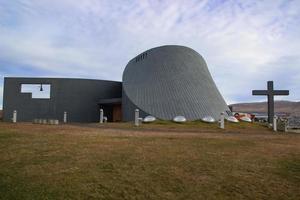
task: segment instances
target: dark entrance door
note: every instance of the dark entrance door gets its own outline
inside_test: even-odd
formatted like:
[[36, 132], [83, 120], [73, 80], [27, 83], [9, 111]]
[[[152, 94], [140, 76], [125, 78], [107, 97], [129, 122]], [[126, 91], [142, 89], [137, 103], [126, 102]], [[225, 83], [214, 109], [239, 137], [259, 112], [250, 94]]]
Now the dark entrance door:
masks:
[[112, 121], [114, 122], [118, 122], [122, 121], [122, 111], [121, 104], [116, 104], [114, 105], [113, 106], [113, 112]]

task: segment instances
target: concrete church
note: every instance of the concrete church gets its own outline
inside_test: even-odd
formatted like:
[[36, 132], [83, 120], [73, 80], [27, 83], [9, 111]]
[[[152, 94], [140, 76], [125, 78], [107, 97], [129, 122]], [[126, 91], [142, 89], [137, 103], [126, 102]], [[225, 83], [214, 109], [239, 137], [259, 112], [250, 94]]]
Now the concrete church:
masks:
[[[63, 120], [64, 111], [68, 113], [68, 122], [99, 122], [99, 110], [102, 108], [109, 121], [129, 121], [134, 120], [134, 110], [139, 108], [141, 117], [150, 115], [162, 120], [170, 120], [177, 116], [184, 116], [188, 120], [196, 120], [208, 116], [219, 119], [221, 112], [230, 113], [229, 109], [223, 98], [217, 88], [210, 74], [206, 63], [200, 54], [189, 48], [181, 46], [169, 45], [151, 49], [144, 52], [129, 61], [124, 71], [123, 75], [122, 82], [100, 80], [57, 78], [24, 78], [6, 77], [4, 80], [4, 97], [3, 101], [4, 121], [11, 121], [13, 111], [17, 109], [18, 115], [18, 121], [31, 121], [37, 118]], [[40, 96], [35, 94], [34, 89], [45, 95]]]

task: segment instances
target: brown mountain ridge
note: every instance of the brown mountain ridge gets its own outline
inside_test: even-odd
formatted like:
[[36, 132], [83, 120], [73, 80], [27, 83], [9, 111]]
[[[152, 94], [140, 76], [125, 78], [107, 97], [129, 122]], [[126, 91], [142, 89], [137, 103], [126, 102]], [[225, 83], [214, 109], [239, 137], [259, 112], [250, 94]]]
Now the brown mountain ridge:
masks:
[[[267, 113], [267, 102], [254, 102], [252, 103], [243, 103], [231, 104], [232, 108], [234, 112], [238, 112], [257, 113]], [[280, 113], [285, 113], [292, 116], [300, 116], [300, 102], [286, 101], [275, 101], [275, 112]]]

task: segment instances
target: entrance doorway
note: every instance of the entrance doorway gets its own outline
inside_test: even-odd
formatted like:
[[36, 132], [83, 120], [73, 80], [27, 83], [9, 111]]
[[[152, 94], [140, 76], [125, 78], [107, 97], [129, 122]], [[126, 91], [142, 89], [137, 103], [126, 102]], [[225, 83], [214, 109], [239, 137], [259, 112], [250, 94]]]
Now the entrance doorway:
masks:
[[122, 120], [122, 110], [121, 99], [101, 99], [98, 104], [99, 105], [99, 109], [103, 109], [104, 115], [105, 116], [107, 117], [107, 121], [110, 122], [121, 122]]
[[105, 105], [99, 105], [100, 109], [103, 109], [104, 115], [105, 116], [107, 117], [108, 122], [121, 122], [122, 120], [122, 111], [121, 104], [110, 104], [112, 105], [107, 104]]

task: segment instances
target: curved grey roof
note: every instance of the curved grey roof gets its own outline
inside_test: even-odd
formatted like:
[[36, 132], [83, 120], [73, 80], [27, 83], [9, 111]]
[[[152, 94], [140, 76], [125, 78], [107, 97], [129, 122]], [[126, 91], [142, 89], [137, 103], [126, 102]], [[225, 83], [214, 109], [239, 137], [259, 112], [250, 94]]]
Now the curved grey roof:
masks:
[[[190, 48], [181, 46], [172, 46], [159, 47], [148, 50], [128, 62], [123, 74], [123, 96], [136, 107], [144, 112], [161, 119], [170, 120], [179, 115], [185, 116], [189, 120], [193, 120], [200, 119], [206, 116], [211, 116], [218, 120], [221, 112], [229, 110], [223, 98], [219, 92], [210, 74], [205, 61], [202, 56]], [[123, 112], [133, 112], [126, 109], [126, 103], [123, 107]]]

